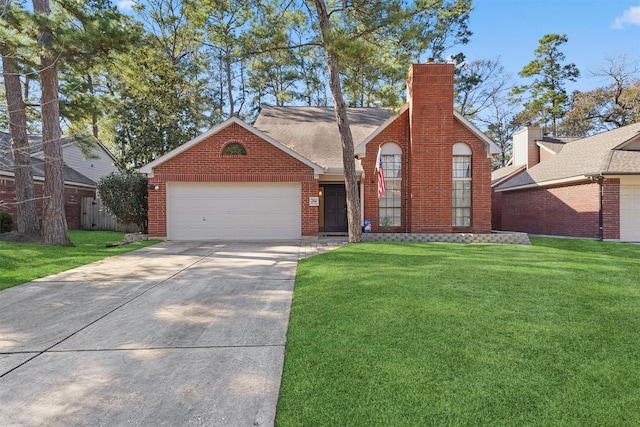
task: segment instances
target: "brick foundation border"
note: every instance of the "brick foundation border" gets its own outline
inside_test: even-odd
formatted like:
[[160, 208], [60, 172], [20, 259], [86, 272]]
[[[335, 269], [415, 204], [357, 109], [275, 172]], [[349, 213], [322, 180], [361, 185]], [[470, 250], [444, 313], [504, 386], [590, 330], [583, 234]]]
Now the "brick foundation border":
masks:
[[484, 234], [462, 233], [432, 233], [428, 234], [416, 233], [363, 233], [362, 238], [362, 242], [418, 242], [469, 243], [510, 244], [527, 245], [531, 244], [527, 233], [498, 233]]

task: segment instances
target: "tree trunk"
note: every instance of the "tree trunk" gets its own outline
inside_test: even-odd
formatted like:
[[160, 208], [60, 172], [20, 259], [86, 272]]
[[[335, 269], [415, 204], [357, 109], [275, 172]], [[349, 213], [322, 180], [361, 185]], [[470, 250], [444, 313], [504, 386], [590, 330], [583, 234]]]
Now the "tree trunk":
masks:
[[[98, 115], [94, 106], [92, 106], [91, 116], [92, 120], [92, 128], [93, 136], [99, 141], [99, 136]], [[87, 74], [87, 81], [89, 89], [89, 93], [91, 94], [92, 99], [95, 99], [95, 89], [93, 84], [93, 80], [91, 74]]]
[[[50, 47], [53, 36], [49, 30], [43, 28], [38, 36], [38, 45], [45, 49], [40, 57], [40, 68], [39, 73], [41, 89], [41, 105], [43, 148], [45, 161], [45, 179], [43, 209], [43, 239], [45, 244], [67, 246], [72, 245], [68, 237], [66, 220], [64, 208], [64, 183], [62, 150], [60, 139], [58, 88], [57, 71], [57, 56], [46, 49]], [[50, 15], [50, 6], [48, 0], [33, 0], [34, 12]]]
[[230, 47], [226, 47], [226, 53], [224, 61], [225, 67], [225, 74], [227, 85], [227, 93], [229, 104], [229, 119], [235, 115], [235, 108], [233, 92], [233, 86], [231, 64], [230, 51]]
[[349, 239], [349, 243], [357, 243], [361, 241], [362, 235], [362, 228], [360, 214], [361, 207], [360, 203], [356, 172], [353, 139], [348, 120], [346, 106], [342, 94], [340, 78], [338, 57], [329, 44], [327, 38], [330, 32], [330, 24], [324, 0], [315, 0], [323, 42], [327, 55], [330, 83], [337, 123], [341, 138], [343, 155], [343, 163], [345, 178]]
[[[16, 221], [17, 231], [29, 235], [36, 235], [40, 232], [35, 197], [35, 189], [30, 162], [29, 145], [26, 127], [26, 107], [22, 95], [22, 88], [16, 60], [11, 57], [11, 52], [2, 52], [2, 59], [3, 73], [9, 120], [9, 129], [11, 140], [11, 149], [14, 161], [14, 177], [16, 197]], [[0, 7], [5, 7], [9, 5], [9, 0], [0, 0]]]
[[26, 128], [26, 106], [22, 97], [22, 89], [17, 67], [14, 59], [4, 54], [2, 60], [7, 105], [9, 112], [9, 129], [11, 140], [11, 149], [14, 161], [14, 174], [16, 198], [16, 213], [17, 231], [24, 234], [33, 235], [39, 234], [39, 225], [36, 205], [34, 184], [30, 162], [29, 145]]

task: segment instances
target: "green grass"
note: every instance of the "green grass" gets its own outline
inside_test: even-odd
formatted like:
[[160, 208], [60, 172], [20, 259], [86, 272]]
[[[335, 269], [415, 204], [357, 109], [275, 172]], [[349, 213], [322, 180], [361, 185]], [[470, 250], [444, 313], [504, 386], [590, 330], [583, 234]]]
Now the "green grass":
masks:
[[76, 247], [63, 247], [34, 244], [0, 242], [0, 290], [4, 289], [99, 260], [111, 256], [127, 252], [157, 243], [157, 241], [145, 241], [116, 247], [106, 248], [105, 245], [111, 243], [117, 243], [123, 240], [124, 233], [100, 231], [69, 231], [69, 237]]
[[490, 426], [501, 425], [512, 426], [640, 426], [640, 246], [584, 240], [532, 239], [533, 246], [438, 244], [367, 244], [351, 245], [299, 262], [277, 418], [277, 426]]

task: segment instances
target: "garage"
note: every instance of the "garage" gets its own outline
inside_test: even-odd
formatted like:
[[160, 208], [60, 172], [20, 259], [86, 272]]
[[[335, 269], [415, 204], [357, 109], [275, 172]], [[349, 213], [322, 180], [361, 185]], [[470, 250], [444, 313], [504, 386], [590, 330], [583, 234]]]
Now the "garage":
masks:
[[168, 240], [209, 240], [225, 239], [243, 240], [292, 239], [301, 239], [301, 188], [299, 183], [203, 183], [167, 182], [167, 210]]
[[640, 184], [638, 185], [621, 185], [620, 190], [620, 240], [628, 242], [640, 242]]

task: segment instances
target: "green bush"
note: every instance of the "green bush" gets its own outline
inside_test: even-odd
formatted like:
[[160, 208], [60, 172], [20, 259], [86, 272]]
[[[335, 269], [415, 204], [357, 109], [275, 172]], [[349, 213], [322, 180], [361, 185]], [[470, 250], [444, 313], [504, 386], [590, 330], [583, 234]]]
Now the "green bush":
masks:
[[0, 212], [0, 233], [4, 233], [12, 231], [13, 225], [13, 219], [11, 215], [7, 212]]
[[113, 173], [101, 179], [97, 186], [104, 208], [112, 214], [121, 223], [132, 223], [137, 224], [142, 232], [146, 234], [148, 225], [147, 212], [147, 180], [146, 176], [138, 173], [125, 173], [119, 174]]

